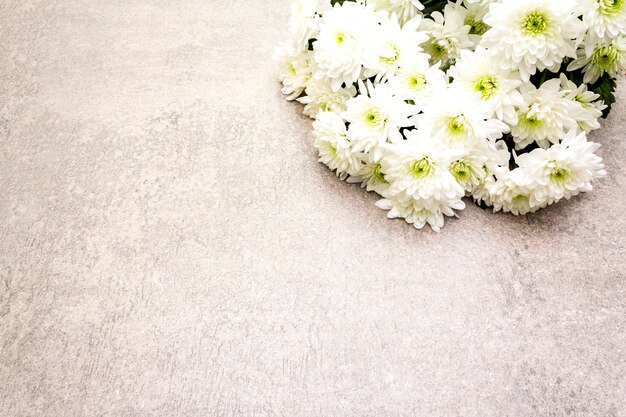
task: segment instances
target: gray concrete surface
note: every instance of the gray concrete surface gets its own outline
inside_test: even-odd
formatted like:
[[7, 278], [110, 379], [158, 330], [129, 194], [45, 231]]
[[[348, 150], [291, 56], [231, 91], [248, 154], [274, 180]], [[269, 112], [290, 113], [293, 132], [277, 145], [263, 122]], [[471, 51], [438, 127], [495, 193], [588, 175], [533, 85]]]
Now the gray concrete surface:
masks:
[[298, 105], [283, 101], [269, 58], [276, 42], [284, 35], [290, 0], [272, 2], [235, 0], [39, 0], [3, 0], [0, 4], [0, 372], [0, 416], [264, 416], [313, 417], [626, 416], [626, 219], [624, 215], [626, 184], [626, 90], [622, 82], [615, 112], [593, 139], [601, 143], [609, 174], [593, 194], [520, 218], [489, 213], [472, 205], [439, 234], [417, 231], [401, 221], [390, 221], [373, 204], [375, 197], [340, 181], [315, 161], [309, 122]]

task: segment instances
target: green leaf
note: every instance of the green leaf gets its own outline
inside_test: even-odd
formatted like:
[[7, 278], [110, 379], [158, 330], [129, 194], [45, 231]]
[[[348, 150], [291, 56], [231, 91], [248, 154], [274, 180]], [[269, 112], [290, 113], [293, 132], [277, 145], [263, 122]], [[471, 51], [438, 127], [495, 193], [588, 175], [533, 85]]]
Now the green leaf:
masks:
[[590, 87], [590, 90], [593, 90], [596, 94], [600, 95], [600, 97], [608, 107], [604, 110], [603, 117], [605, 118], [609, 115], [612, 106], [616, 100], [614, 93], [617, 87], [617, 83], [615, 79], [611, 77], [607, 74], [604, 74], [599, 80]]
[[444, 9], [448, 2], [447, 0], [425, 0], [421, 2], [425, 7], [426, 8], [422, 11], [425, 16], [430, 16], [433, 12], [437, 11], [441, 11]]

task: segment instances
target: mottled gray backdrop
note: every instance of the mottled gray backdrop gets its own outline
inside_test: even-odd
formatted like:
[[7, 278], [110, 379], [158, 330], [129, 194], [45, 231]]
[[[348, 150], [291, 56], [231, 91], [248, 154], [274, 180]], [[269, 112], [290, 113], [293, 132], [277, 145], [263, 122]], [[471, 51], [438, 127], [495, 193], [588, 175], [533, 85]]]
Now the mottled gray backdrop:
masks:
[[390, 220], [374, 206], [375, 196], [341, 182], [316, 161], [309, 120], [301, 115], [301, 107], [281, 98], [270, 58], [275, 44], [285, 36], [291, 0], [1, 0], [0, 11], [0, 417], [102, 416], [469, 417], [626, 416], [626, 195], [626, 90], [623, 83], [613, 115], [592, 138], [601, 143], [609, 177], [598, 183], [595, 192], [529, 216], [495, 215], [471, 205], [439, 235]]

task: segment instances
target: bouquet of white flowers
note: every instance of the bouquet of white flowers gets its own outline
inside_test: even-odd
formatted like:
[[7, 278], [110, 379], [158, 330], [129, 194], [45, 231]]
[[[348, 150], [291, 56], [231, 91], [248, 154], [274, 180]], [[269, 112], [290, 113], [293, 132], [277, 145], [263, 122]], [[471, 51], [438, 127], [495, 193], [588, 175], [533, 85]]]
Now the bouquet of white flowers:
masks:
[[605, 175], [603, 160], [594, 153], [600, 145], [587, 141], [587, 134], [600, 127], [599, 119], [607, 115], [615, 98], [616, 78], [626, 71], [626, 2], [619, 0], [365, 0], [297, 0], [293, 8], [289, 39], [277, 48], [276, 59], [281, 63], [280, 78], [285, 96], [304, 104], [304, 113], [314, 119], [315, 145], [323, 162], [340, 177], [383, 196], [376, 206], [388, 211], [388, 218], [402, 218], [420, 229], [427, 223], [437, 232], [443, 226], [445, 217], [465, 208], [463, 197], [470, 197], [479, 204], [520, 216], [592, 189], [592, 181]]

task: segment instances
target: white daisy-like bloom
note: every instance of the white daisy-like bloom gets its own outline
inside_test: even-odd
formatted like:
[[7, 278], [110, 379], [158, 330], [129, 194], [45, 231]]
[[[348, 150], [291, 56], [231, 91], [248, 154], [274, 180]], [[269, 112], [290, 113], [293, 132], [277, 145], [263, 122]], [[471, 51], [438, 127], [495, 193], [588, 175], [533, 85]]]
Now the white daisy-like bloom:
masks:
[[413, 60], [409, 61], [405, 61], [396, 73], [392, 81], [400, 98], [413, 101], [419, 109], [423, 109], [428, 106], [431, 98], [436, 94], [447, 89], [448, 81], [448, 76], [440, 68], [440, 63], [431, 66], [427, 58], [423, 56], [415, 56]]
[[599, 120], [602, 116], [604, 111], [607, 107], [601, 99], [600, 101], [600, 95], [588, 90], [588, 86], [585, 84], [578, 86], [572, 81], [567, 78], [565, 74], [560, 74], [561, 88], [564, 94], [564, 97], [571, 100], [578, 105], [578, 110], [575, 118], [578, 124], [579, 130], [588, 133], [601, 127]]
[[283, 84], [282, 93], [286, 95], [288, 100], [293, 100], [300, 96], [306, 87], [312, 75], [311, 60], [311, 52], [296, 45], [292, 42], [288, 41], [280, 44], [276, 49], [274, 56], [274, 60], [278, 62], [279, 70], [279, 79]]
[[335, 113], [331, 112], [320, 112], [313, 124], [313, 131], [315, 139], [314, 145], [318, 150], [320, 159], [318, 160], [323, 163], [332, 171], [336, 171], [336, 175], [342, 180], [359, 171], [361, 167], [362, 163], [358, 153], [354, 152], [350, 141], [347, 134], [345, 121]]
[[419, 12], [425, 8], [420, 1], [416, 0], [358, 0], [360, 2], [374, 5], [377, 11], [387, 11], [390, 16], [396, 15], [400, 24], [403, 25], [415, 17], [421, 14]]
[[363, 66], [372, 68], [377, 65], [378, 55], [371, 45], [375, 44], [380, 30], [380, 22], [387, 15], [375, 12], [371, 8], [355, 3], [347, 2], [342, 5], [337, 4], [331, 9], [324, 13], [317, 40], [313, 44], [316, 68], [315, 77], [323, 79], [329, 79], [333, 90], [338, 90], [344, 85], [350, 85], [359, 79]]
[[296, 100], [305, 105], [303, 113], [313, 119], [319, 111], [329, 111], [339, 114], [345, 111], [348, 100], [355, 96], [357, 92], [355, 86], [351, 85], [345, 88], [341, 88], [336, 91], [333, 90], [329, 81], [325, 79], [313, 79], [308, 82], [305, 91], [305, 95]]
[[416, 199], [406, 193], [391, 194], [385, 193], [384, 198], [376, 202], [376, 206], [384, 210], [388, 211], [387, 217], [390, 219], [402, 218], [408, 223], [413, 225], [417, 229], [422, 229], [427, 223], [433, 231], [439, 233], [445, 224], [444, 216], [452, 217], [456, 216], [455, 210], [461, 210], [465, 209], [465, 203], [460, 199], [446, 202], [432, 199], [428, 200]]
[[429, 34], [429, 40], [425, 43], [423, 47], [426, 53], [430, 54], [432, 63], [441, 62], [443, 68], [455, 62], [463, 49], [473, 49], [479, 41], [479, 36], [470, 34], [471, 27], [465, 23], [467, 10], [460, 5], [454, 3], [450, 3], [445, 6], [443, 13], [437, 11], [432, 13], [430, 19], [423, 19], [419, 29], [425, 31]]
[[315, 38], [319, 28], [320, 16], [322, 9], [322, 2], [319, 0], [295, 0], [292, 6], [292, 13], [289, 22], [289, 30], [291, 39], [299, 46], [303, 48], [308, 45], [309, 39]]
[[563, 198], [568, 199], [581, 193], [591, 191], [593, 181], [606, 175], [602, 159], [594, 153], [601, 145], [588, 141], [585, 133], [576, 134], [572, 131], [558, 144], [546, 149], [538, 148], [529, 153], [519, 156], [516, 161], [523, 176], [527, 189], [531, 190], [529, 197], [530, 207], [541, 207], [557, 202]]
[[349, 177], [347, 181], [351, 183], [360, 183], [362, 188], [364, 188], [369, 192], [375, 192], [380, 195], [387, 191], [389, 184], [385, 177], [385, 175], [382, 171], [382, 166], [380, 160], [375, 160], [373, 157], [373, 153], [363, 153], [362, 156], [363, 164], [359, 171]]
[[475, 146], [476, 142], [487, 139], [494, 142], [509, 131], [509, 127], [501, 121], [492, 117], [492, 110], [474, 95], [465, 95], [456, 89], [448, 88], [433, 99], [423, 113], [415, 116], [413, 120], [423, 136], [432, 136], [449, 146], [459, 146], [470, 147]]
[[583, 12], [583, 21], [589, 28], [584, 42], [587, 49], [587, 55], [589, 56], [594, 47], [601, 44], [607, 44], [619, 36], [626, 34], [626, 3], [622, 0], [578, 0], [580, 8]]
[[467, 195], [471, 195], [475, 189], [483, 183], [487, 175], [487, 171], [483, 170], [487, 159], [487, 157], [479, 153], [468, 153], [463, 156], [451, 162], [448, 169], [455, 179], [464, 190]]
[[474, 51], [461, 51], [461, 57], [449, 71], [454, 80], [453, 87], [458, 87], [466, 94], [474, 94], [493, 111], [490, 116], [494, 116], [508, 124], [515, 124], [517, 120], [516, 108], [523, 104], [523, 99], [518, 89], [522, 83], [519, 72], [493, 65], [493, 57], [490, 52], [480, 46]]
[[422, 138], [416, 130], [407, 132], [407, 140], [399, 143], [388, 146], [388, 150], [381, 161], [382, 170], [385, 174], [386, 179], [390, 184], [389, 191], [392, 195], [404, 192], [418, 199], [431, 199], [447, 201], [459, 199], [464, 196], [464, 191], [448, 170], [450, 163], [463, 155], [462, 151], [451, 152], [435, 139]]
[[421, 18], [417, 18], [412, 20], [401, 27], [396, 18], [382, 20], [375, 42], [370, 47], [377, 53], [377, 59], [374, 67], [365, 68], [364, 76], [368, 78], [376, 75], [376, 81], [384, 80], [396, 72], [400, 66], [419, 58], [427, 59], [428, 55], [422, 53], [422, 49], [419, 45], [428, 40], [428, 35], [424, 32], [416, 30], [420, 24]]
[[586, 26], [578, 17], [578, 9], [574, 0], [502, 0], [500, 3], [492, 3], [484, 22], [491, 27], [482, 38], [481, 45], [490, 50], [494, 57], [501, 57], [499, 64], [504, 69], [519, 70], [522, 80], [528, 83], [530, 76], [541, 70], [547, 69], [553, 72], [558, 71], [565, 57], [576, 58], [577, 41], [586, 30]]
[[584, 48], [579, 49], [577, 58], [568, 65], [568, 71], [572, 71], [583, 68], [584, 77], [583, 82], [593, 84], [602, 76], [607, 73], [611, 78], [616, 78], [626, 73], [626, 36], [619, 36], [606, 43], [602, 43], [591, 50], [589, 55]]
[[385, 178], [389, 183], [389, 187], [383, 194], [384, 199], [378, 202], [376, 206], [389, 211], [388, 218], [403, 218], [417, 228], [422, 228], [427, 222], [436, 231], [443, 227], [443, 215], [453, 216], [455, 209], [459, 210], [465, 208], [462, 199], [466, 193], [449, 171], [449, 166], [460, 154], [445, 149], [438, 140], [421, 138], [416, 131], [409, 131], [406, 141], [388, 146], [388, 150], [381, 161], [382, 170], [385, 174]]
[[534, 212], [545, 206], [531, 206], [531, 192], [525, 184], [522, 170], [516, 169], [511, 171], [491, 184], [489, 188], [490, 198], [494, 212], [500, 211], [509, 212], [515, 215], [523, 215]]
[[518, 123], [510, 128], [516, 144], [516, 149], [522, 149], [535, 142], [541, 147], [546, 148], [559, 142], [570, 130], [579, 128], [576, 118], [579, 108], [575, 102], [565, 97], [566, 93], [561, 90], [560, 79], [552, 79], [543, 83], [539, 89], [529, 82], [521, 86], [521, 91], [524, 101], [518, 112]]
[[355, 151], [375, 152], [376, 160], [383, 151], [381, 146], [388, 142], [401, 142], [403, 138], [399, 128], [414, 126], [409, 118], [417, 112], [414, 105], [409, 104], [397, 95], [391, 83], [379, 84], [375, 88], [368, 79], [367, 85], [359, 81], [360, 94], [348, 101], [346, 110], [341, 116], [350, 123], [349, 130], [354, 142]]
[[500, 172], [503, 167], [508, 166], [510, 155], [505, 143], [501, 141], [494, 143], [488, 140], [484, 139], [476, 142], [473, 147], [469, 148], [459, 157], [451, 163], [449, 169], [451, 173], [457, 181], [464, 189], [467, 195], [481, 194], [479, 189], [484, 188], [484, 182], [495, 172]]

